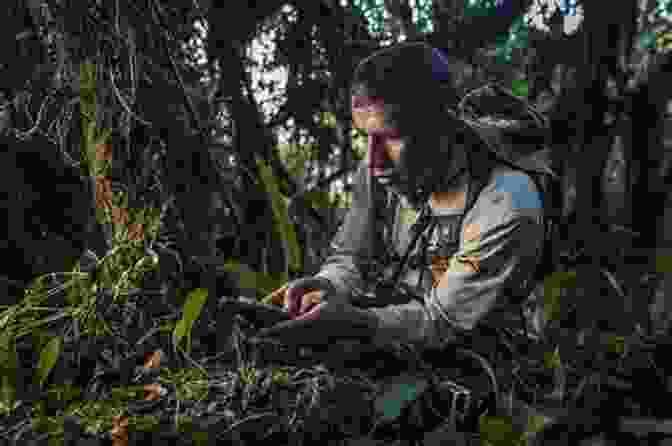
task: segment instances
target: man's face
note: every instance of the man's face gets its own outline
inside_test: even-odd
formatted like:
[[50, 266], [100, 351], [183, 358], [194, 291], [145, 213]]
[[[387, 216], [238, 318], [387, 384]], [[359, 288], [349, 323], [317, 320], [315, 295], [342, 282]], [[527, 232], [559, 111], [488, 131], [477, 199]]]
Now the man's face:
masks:
[[378, 100], [363, 96], [353, 96], [352, 101], [352, 113], [354, 126], [368, 136], [368, 147], [370, 154], [370, 167], [372, 175], [377, 176], [382, 174], [384, 170], [391, 167], [399, 162], [403, 145], [403, 139], [397, 129], [385, 125], [384, 121], [383, 102]]

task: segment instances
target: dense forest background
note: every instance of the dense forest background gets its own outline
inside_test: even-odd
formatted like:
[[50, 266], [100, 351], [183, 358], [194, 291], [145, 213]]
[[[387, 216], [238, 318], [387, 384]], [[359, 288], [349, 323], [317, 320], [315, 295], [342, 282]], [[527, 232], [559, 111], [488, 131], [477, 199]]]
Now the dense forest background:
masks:
[[[348, 204], [351, 177], [365, 150], [365, 140], [351, 127], [349, 83], [355, 64], [376, 50], [394, 42], [424, 40], [449, 54], [461, 92], [496, 81], [548, 114], [553, 127], [548, 139], [555, 168], [564, 180], [562, 269], [575, 272], [575, 305], [581, 326], [597, 325], [624, 335], [637, 329], [650, 335], [667, 332], [672, 311], [672, 81], [672, 3], [668, 0], [312, 0], [308, 1], [176, 0], [8, 0], [2, 12], [3, 51], [0, 61], [0, 130], [6, 148], [2, 165], [6, 224], [4, 249], [3, 286], [10, 304], [20, 302], [28, 285], [38, 294], [56, 284], [30, 281], [51, 272], [61, 274], [58, 284], [78, 282], [78, 291], [70, 293], [71, 305], [82, 303], [99, 288], [113, 289], [114, 297], [169, 287], [180, 304], [189, 290], [202, 288], [217, 296], [239, 294], [259, 298], [288, 279], [317, 271]], [[23, 336], [27, 322], [14, 315], [12, 330], [3, 322], [7, 339]], [[83, 285], [75, 280], [88, 263], [98, 274]], [[93, 321], [67, 313], [85, 327]], [[213, 313], [215, 299], [205, 299], [204, 307]]]

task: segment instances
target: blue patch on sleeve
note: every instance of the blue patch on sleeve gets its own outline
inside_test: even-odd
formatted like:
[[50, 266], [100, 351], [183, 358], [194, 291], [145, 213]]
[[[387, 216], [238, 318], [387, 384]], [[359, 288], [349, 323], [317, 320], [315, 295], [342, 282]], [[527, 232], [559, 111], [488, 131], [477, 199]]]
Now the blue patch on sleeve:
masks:
[[510, 194], [512, 205], [514, 209], [542, 209], [541, 195], [534, 189], [534, 182], [529, 179], [526, 175], [499, 175], [496, 179], [495, 190], [500, 193], [505, 193]]

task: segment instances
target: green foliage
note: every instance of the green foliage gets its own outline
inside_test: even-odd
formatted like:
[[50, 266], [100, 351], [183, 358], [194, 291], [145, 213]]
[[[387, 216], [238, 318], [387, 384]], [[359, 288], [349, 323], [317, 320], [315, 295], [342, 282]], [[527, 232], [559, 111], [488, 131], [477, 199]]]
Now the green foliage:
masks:
[[661, 255], [656, 257], [655, 262], [655, 266], [656, 272], [661, 273], [672, 273], [672, 256], [665, 256]]
[[501, 36], [497, 41], [495, 54], [499, 63], [506, 64], [511, 62], [514, 51], [526, 48], [529, 46], [529, 26], [526, 22], [525, 16], [521, 16], [515, 19], [510, 28], [508, 33]]
[[277, 367], [272, 370], [271, 375], [271, 382], [277, 385], [285, 386], [289, 384], [290, 378], [289, 372], [287, 367]]
[[[669, 51], [672, 47], [672, 35], [669, 30], [669, 26], [657, 26], [643, 30], [635, 39], [636, 46], [639, 50], [664, 51]], [[653, 21], [650, 17], [650, 22], [655, 22], [659, 19], [668, 19], [672, 17], [672, 0], [658, 0], [657, 5], [653, 12]]]
[[524, 446], [526, 443], [526, 433], [515, 427], [514, 420], [509, 416], [503, 415], [501, 416], [482, 416], [479, 421], [479, 431], [481, 438], [481, 446]]
[[612, 334], [607, 337], [607, 351], [619, 355], [623, 355], [626, 350], [626, 340], [624, 336]]
[[259, 370], [255, 367], [248, 365], [239, 367], [238, 372], [239, 378], [244, 385], [249, 386], [255, 386], [258, 382], [261, 375]]
[[0, 411], [3, 415], [8, 416], [18, 407], [18, 403], [15, 398], [16, 392], [18, 365], [18, 360], [15, 340], [8, 331], [0, 333]]
[[160, 372], [159, 383], [168, 384], [175, 387], [177, 399], [183, 401], [200, 401], [206, 398], [208, 394], [208, 376], [206, 372], [198, 368], [187, 368], [174, 371], [164, 367]]
[[67, 382], [63, 384], [57, 384], [51, 387], [47, 391], [48, 398], [56, 400], [61, 402], [66, 406], [81, 398], [82, 393], [82, 389], [70, 382]]
[[656, 48], [657, 33], [651, 29], [640, 34], [637, 39], [636, 42], [637, 47], [641, 50], [648, 50]]
[[100, 144], [104, 144], [108, 142], [112, 132], [108, 129], [99, 130], [96, 126], [97, 109], [96, 90], [96, 65], [87, 61], [81, 65], [80, 72], [80, 105], [82, 116], [83, 142], [82, 147], [82, 165], [87, 167], [86, 174], [94, 176], [104, 173], [109, 166], [96, 158], [96, 147]]
[[514, 95], [523, 98], [527, 98], [529, 91], [529, 82], [524, 79], [516, 79], [512, 81], [511, 90]]
[[319, 190], [312, 190], [304, 194], [304, 199], [309, 203], [315, 208], [320, 209], [327, 209], [331, 207], [332, 203], [330, 195], [328, 192]]
[[465, 5], [464, 12], [466, 17], [482, 17], [491, 15], [496, 13], [497, 6], [498, 0], [468, 0]]
[[562, 363], [558, 346], [551, 352], [544, 352], [544, 366], [548, 369], [554, 370], [558, 369], [562, 367]]
[[381, 35], [384, 29], [384, 0], [353, 0], [353, 10], [357, 13], [361, 14], [367, 21], [371, 33], [375, 35]]
[[561, 314], [562, 307], [561, 304], [561, 294], [563, 289], [574, 288], [577, 286], [577, 277], [575, 271], [570, 271], [568, 272], [556, 272], [549, 275], [544, 279], [544, 314], [547, 321], [552, 321], [557, 319]]
[[428, 380], [422, 377], [405, 374], [403, 374], [385, 383], [383, 393], [376, 398], [374, 404], [376, 413], [380, 415], [380, 419], [384, 422], [390, 422], [396, 419], [400, 416], [403, 409], [411, 402], [418, 398], [420, 394], [425, 391], [429, 384]]
[[[141, 386], [129, 386], [130, 390], [123, 392], [115, 389], [113, 398], [99, 401], [77, 401], [68, 405], [63, 415], [57, 416], [47, 416], [44, 403], [34, 405], [33, 412], [33, 428], [40, 433], [48, 433], [50, 437], [62, 440], [64, 434], [63, 427], [63, 420], [65, 416], [77, 416], [85, 433], [96, 435], [111, 431], [113, 424], [113, 419], [126, 413], [129, 402], [136, 401], [142, 395]], [[129, 430], [136, 431], [154, 431], [159, 424], [159, 417], [152, 415], [129, 416]]]
[[433, 4], [432, 0], [416, 0], [413, 17], [413, 21], [418, 29], [422, 33], [430, 33], [434, 31], [433, 21], [434, 23]]
[[313, 158], [313, 145], [309, 144], [301, 144], [290, 143], [286, 144], [278, 144], [278, 152], [280, 157], [286, 166], [289, 173], [292, 177], [298, 178], [302, 178], [305, 173], [306, 166]]
[[37, 367], [35, 371], [35, 380], [42, 388], [44, 382], [55, 365], [62, 350], [63, 341], [61, 337], [57, 336], [49, 341], [41, 351]]
[[482, 416], [479, 421], [479, 426], [482, 446], [524, 446], [528, 445], [531, 437], [542, 430], [547, 423], [547, 418], [540, 415], [535, 415], [527, 416], [527, 421], [523, 427], [514, 421], [513, 417], [505, 415], [500, 416]]
[[[257, 157], [257, 164], [259, 168], [260, 178], [270, 199], [277, 230], [282, 238], [285, 249], [285, 253], [289, 267], [295, 271], [300, 271], [302, 267], [302, 258], [301, 251], [293, 224], [289, 218], [286, 198], [280, 192], [277, 181], [270, 166], [266, 165], [261, 159]], [[286, 281], [289, 277], [282, 277]]]
[[255, 271], [247, 265], [233, 261], [229, 261], [223, 265], [216, 267], [217, 271], [230, 273], [234, 274], [234, 280], [236, 280], [238, 288], [246, 290], [253, 290], [262, 295], [266, 295], [281, 286], [288, 281], [283, 277], [277, 278], [261, 273]]
[[357, 130], [358, 129], [353, 129], [351, 134], [352, 138], [352, 144], [353, 154], [356, 160], [360, 161], [365, 158], [368, 147], [368, 142], [366, 136], [362, 133]]
[[173, 332], [173, 345], [177, 348], [184, 337], [186, 336], [187, 340], [187, 350], [191, 351], [191, 333], [193, 325], [200, 315], [202, 311], [203, 306], [207, 300], [208, 296], [208, 290], [203, 288], [199, 288], [190, 292], [183, 308], [183, 316], [177, 323]]
[[656, 13], [663, 17], [668, 17], [672, 16], [672, 0], [658, 0], [658, 5], [656, 9]]

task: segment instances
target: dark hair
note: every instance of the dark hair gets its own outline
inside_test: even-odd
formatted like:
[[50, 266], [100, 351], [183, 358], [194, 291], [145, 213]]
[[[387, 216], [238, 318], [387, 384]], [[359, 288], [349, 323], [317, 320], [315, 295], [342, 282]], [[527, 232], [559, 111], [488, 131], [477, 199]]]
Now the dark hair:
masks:
[[436, 119], [436, 113], [444, 113], [447, 107], [454, 108], [458, 101], [458, 95], [456, 91], [448, 57], [439, 50], [423, 42], [413, 42], [411, 43], [401, 43], [378, 51], [361, 61], [355, 70], [351, 87], [351, 94], [368, 96], [383, 99], [386, 119], [401, 131], [407, 130], [413, 134], [430, 121]]
[[406, 140], [405, 148], [401, 154], [399, 173], [405, 186], [405, 193], [413, 204], [421, 203], [440, 179], [442, 172], [435, 167], [452, 160], [452, 148], [440, 143], [440, 138], [451, 133], [451, 141], [457, 142], [460, 138], [458, 126], [445, 125], [455, 119], [447, 110], [457, 107], [458, 97], [450, 70], [449, 60], [445, 54], [423, 42], [397, 44], [376, 52], [361, 62], [355, 70], [351, 87], [351, 94], [368, 96], [382, 100], [385, 123], [395, 127]]

